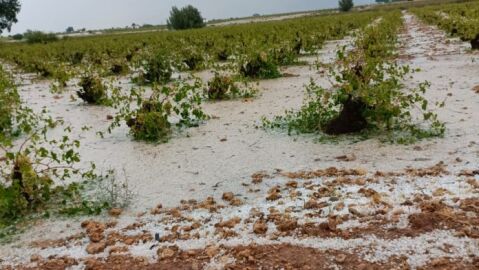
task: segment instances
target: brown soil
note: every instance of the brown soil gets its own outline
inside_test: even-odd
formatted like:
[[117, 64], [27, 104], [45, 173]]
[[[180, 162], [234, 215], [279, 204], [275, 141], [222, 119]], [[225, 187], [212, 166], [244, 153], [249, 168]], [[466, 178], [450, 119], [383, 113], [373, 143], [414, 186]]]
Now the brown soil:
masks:
[[[146, 224], [138, 221], [122, 228], [116, 228], [117, 221], [103, 223], [91, 220], [84, 221], [81, 225], [84, 231], [68, 238], [33, 242], [32, 246], [42, 248], [68, 246], [85, 239], [90, 240], [86, 250], [89, 254], [104, 253], [106, 258], [87, 257], [80, 259], [61, 257], [42, 258], [38, 256], [32, 256], [31, 261], [36, 266], [22, 265], [4, 269], [61, 269], [83, 263], [90, 269], [201, 269], [213, 259], [223, 261], [226, 269], [329, 269], [334, 265], [338, 265], [345, 269], [410, 269], [405, 258], [392, 257], [380, 264], [366, 261], [362, 259], [359, 251], [350, 254], [345, 251], [331, 250], [321, 250], [283, 244], [261, 246], [257, 245], [229, 247], [219, 246], [210, 246], [200, 250], [181, 250], [175, 245], [175, 241], [199, 238], [198, 230], [202, 229], [202, 224], [186, 216], [184, 211], [190, 211], [196, 209], [206, 209], [213, 212], [223, 208], [211, 196], [202, 202], [184, 201], [179, 207], [168, 209], [157, 207], [158, 214], [162, 213], [173, 222], [188, 221], [187, 225], [171, 227], [171, 233], [163, 236], [159, 239], [160, 243], [170, 242], [172, 246], [153, 247], [158, 255], [159, 261], [155, 262], [143, 257], [135, 257], [130, 254], [130, 247], [153, 241], [153, 235], [148, 231], [140, 231]], [[448, 193], [447, 189], [438, 189], [430, 196], [419, 194], [406, 200], [403, 205], [415, 207], [421, 211], [405, 217], [409, 220], [409, 225], [400, 229], [393, 226], [405, 212], [391, 212], [391, 206], [383, 200], [382, 195], [373, 189], [365, 187], [359, 189], [357, 193], [370, 199], [375, 211], [364, 213], [359, 208], [350, 205], [347, 209], [349, 213], [339, 216], [330, 215], [325, 223], [299, 223], [297, 219], [272, 207], [268, 213], [254, 212], [246, 219], [235, 217], [222, 220], [215, 224], [215, 234], [221, 239], [228, 239], [239, 235], [235, 230], [241, 224], [252, 224], [252, 233], [258, 236], [273, 239], [283, 236], [291, 236], [301, 238], [311, 237], [353, 239], [371, 236], [387, 240], [405, 237], [415, 237], [438, 230], [453, 231], [456, 236], [479, 239], [479, 198], [453, 199], [452, 205], [435, 198]], [[331, 168], [313, 171], [287, 172], [278, 171], [278, 174], [290, 179], [282, 185], [276, 185], [270, 188], [267, 196], [269, 200], [279, 200], [301, 187], [315, 191], [304, 204], [304, 210], [315, 210], [320, 214], [323, 208], [328, 207], [329, 202], [318, 202], [323, 196], [331, 197], [331, 192], [345, 185], [365, 185], [372, 182], [385, 181], [389, 176], [406, 175], [413, 177], [435, 177], [450, 174], [442, 162], [433, 166], [424, 168], [409, 168], [399, 173], [388, 173], [378, 172], [373, 176], [368, 176], [366, 171], [358, 169], [343, 169]], [[479, 259], [471, 258], [459, 261], [438, 257], [422, 269], [478, 269]], [[340, 229], [339, 225], [350, 220], [358, 220], [363, 226], [344, 229]], [[318, 184], [314, 184], [309, 179], [323, 176], [331, 177]], [[234, 193], [228, 192], [221, 197], [226, 201], [233, 201], [235, 197]], [[268, 221], [276, 226], [277, 232], [268, 235]], [[461, 171], [458, 177], [471, 177], [476, 171]], [[469, 182], [472, 188], [476, 181], [472, 178]], [[130, 233], [136, 230], [136, 234]]]
[[[298, 234], [304, 236], [310, 236], [326, 238], [331, 237], [336, 237], [344, 239], [348, 239], [359, 238], [372, 235], [385, 239], [396, 239], [402, 237], [415, 237], [436, 230], [455, 230], [458, 235], [479, 239], [479, 219], [475, 216], [479, 214], [479, 200], [468, 199], [460, 202], [461, 209], [455, 209], [440, 202], [434, 201], [424, 201], [420, 203], [421, 213], [411, 214], [409, 217], [409, 227], [402, 229], [392, 228], [387, 230], [385, 225], [394, 223], [394, 220], [388, 220], [384, 214], [379, 212], [373, 216], [359, 217], [359, 221], [367, 222], [367, 226], [343, 230], [337, 229], [337, 225], [349, 219], [348, 217], [330, 217], [329, 221], [321, 224], [311, 223], [307, 223], [299, 227], [299, 231], [291, 231], [289, 235]], [[475, 212], [473, 216], [466, 212]]]
[[[146, 258], [127, 255], [110, 255], [106, 259], [96, 258], [90, 258], [83, 261], [87, 270], [154, 269], [188, 270], [203, 269], [212, 256], [216, 256], [220, 249], [224, 252], [220, 259], [235, 259], [233, 263], [225, 264], [224, 269], [236, 270], [245, 269], [331, 269], [335, 266], [339, 266], [343, 269], [359, 270], [410, 269], [404, 257], [395, 257], [383, 263], [373, 263], [363, 260], [357, 255], [339, 251], [320, 251], [310, 248], [282, 244], [260, 246], [256, 245], [240, 246], [232, 248], [214, 248], [215, 252], [208, 254], [207, 249], [203, 250], [176, 251], [172, 248], [172, 255], [156, 262], [149, 262]], [[474, 257], [471, 263], [459, 262], [446, 258], [439, 258], [434, 260], [426, 266], [419, 269], [426, 270], [439, 269], [458, 270], [479, 269], [479, 257]], [[21, 266], [15, 269], [64, 269], [69, 266], [78, 265], [79, 261], [69, 258], [52, 258], [44, 260], [40, 260], [35, 268]], [[4, 270], [14, 269], [8, 267]]]

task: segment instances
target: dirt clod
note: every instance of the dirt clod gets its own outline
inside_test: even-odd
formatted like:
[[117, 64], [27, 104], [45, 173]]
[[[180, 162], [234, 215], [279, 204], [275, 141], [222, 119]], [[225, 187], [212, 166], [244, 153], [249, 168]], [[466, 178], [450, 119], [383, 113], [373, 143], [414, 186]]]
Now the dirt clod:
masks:
[[268, 192], [267, 198], [265, 198], [269, 201], [275, 201], [281, 198], [281, 191], [279, 187], [272, 187]]
[[268, 175], [264, 172], [259, 172], [255, 173], [251, 176], [252, 180], [253, 185], [254, 184], [257, 184], [262, 183], [264, 178], [268, 177]]
[[106, 225], [102, 223], [94, 221], [88, 220], [90, 221], [84, 221], [81, 225], [81, 227], [86, 229], [86, 232], [91, 242], [96, 243], [100, 242], [101, 241], [105, 238], [104, 232], [106, 228]]
[[284, 218], [282, 219], [277, 221], [276, 223], [276, 227], [278, 231], [283, 232], [287, 232], [295, 230], [298, 226], [297, 220], [292, 218]]
[[220, 251], [219, 247], [215, 246], [210, 246], [205, 249], [205, 251], [206, 255], [210, 258], [212, 258], [216, 256]]
[[227, 228], [231, 229], [235, 227], [235, 226], [241, 222], [241, 218], [237, 217], [235, 217], [235, 218], [215, 224], [215, 227], [220, 228]]
[[90, 243], [86, 248], [87, 253], [92, 255], [100, 253], [104, 251], [107, 245], [106, 246], [106, 241], [102, 241], [100, 242], [94, 243]]
[[234, 198], [235, 197], [234, 193], [230, 192], [227, 192], [223, 194], [222, 198], [224, 201], [231, 202]]
[[256, 234], [262, 235], [266, 234], [267, 230], [268, 230], [268, 226], [265, 221], [261, 220], [258, 220], [253, 226], [253, 232]]
[[108, 211], [109, 215], [114, 216], [112, 217], [117, 217], [121, 215], [123, 213], [123, 209], [119, 208], [113, 208]]
[[160, 260], [168, 259], [174, 257], [176, 254], [176, 250], [175, 250], [172, 248], [166, 247], [168, 248], [163, 248], [158, 250], [157, 253]]

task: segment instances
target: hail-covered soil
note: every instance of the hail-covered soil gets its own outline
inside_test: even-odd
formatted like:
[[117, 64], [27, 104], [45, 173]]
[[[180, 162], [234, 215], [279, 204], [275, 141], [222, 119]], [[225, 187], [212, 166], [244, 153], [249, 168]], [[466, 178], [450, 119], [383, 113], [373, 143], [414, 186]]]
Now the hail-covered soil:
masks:
[[255, 199], [249, 200], [228, 191], [219, 199], [209, 197], [202, 201], [183, 201], [178, 207], [168, 208], [159, 205], [136, 217], [118, 216], [122, 211], [111, 211], [109, 220], [88, 220], [70, 226], [75, 233], [67, 237], [33, 241], [26, 246], [11, 248], [3, 263], [20, 263], [13, 267], [18, 269], [61, 267], [96, 269], [119, 269], [128, 265], [136, 269], [246, 269], [272, 269], [280, 266], [287, 269], [413, 269], [473, 269], [479, 265], [479, 200], [477, 193], [479, 186], [479, 171], [463, 171], [458, 174], [449, 172], [445, 164], [440, 163], [428, 168], [410, 168], [395, 172], [370, 172], [363, 169], [340, 169], [332, 167], [321, 170], [292, 172], [278, 170], [271, 172], [259, 172], [251, 176], [251, 181], [245, 184], [250, 194], [256, 194]]
[[[0, 247], [0, 268], [11, 269], [326, 269], [479, 269], [479, 97], [477, 87], [479, 83], [479, 55], [469, 51], [465, 43], [450, 39], [434, 27], [424, 25], [411, 15], [405, 14], [405, 28], [401, 36], [400, 58], [406, 63], [422, 69], [407, 83], [412, 85], [428, 79], [432, 85], [427, 97], [432, 101], [446, 100], [446, 106], [437, 112], [448, 128], [445, 137], [407, 146], [383, 144], [374, 139], [354, 143], [341, 141], [336, 144], [312, 143], [313, 139], [304, 137], [292, 138], [285, 134], [255, 129], [253, 123], [261, 117], [280, 114], [284, 109], [301, 105], [303, 86], [312, 75], [319, 83], [328, 84], [324, 76], [306, 67], [292, 67], [284, 71], [301, 76], [261, 82], [262, 95], [258, 99], [207, 104], [206, 110], [221, 117], [191, 132], [189, 138], [176, 138], [166, 145], [154, 146], [131, 142], [123, 128], [104, 141], [86, 137], [87, 156], [112, 166], [123, 166], [140, 197], [129, 211], [114, 209], [107, 215], [92, 219], [43, 221], [17, 237], [16, 241]], [[104, 109], [63, 102], [69, 97], [51, 99], [50, 109], [70, 121], [102, 125], [107, 122]], [[22, 87], [24, 95], [48, 95], [37, 90], [43, 85], [34, 83]], [[321, 56], [324, 61], [331, 58], [335, 46], [330, 46]]]

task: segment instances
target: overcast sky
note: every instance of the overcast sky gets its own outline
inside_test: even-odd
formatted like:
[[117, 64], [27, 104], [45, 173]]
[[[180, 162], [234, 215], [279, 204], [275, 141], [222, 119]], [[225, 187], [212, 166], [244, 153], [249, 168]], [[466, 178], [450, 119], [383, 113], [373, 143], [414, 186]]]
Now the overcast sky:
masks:
[[[63, 31], [69, 26], [76, 28], [101, 29], [115, 27], [123, 27], [132, 23], [143, 24], [165, 24], [171, 7], [175, 5], [179, 7], [190, 4], [199, 8], [203, 16], [207, 19], [238, 17], [250, 16], [255, 13], [266, 14], [332, 8], [337, 6], [337, 0], [20, 0], [22, 8], [18, 18], [19, 22], [13, 26], [12, 33], [22, 33], [29, 29], [33, 30], [52, 31], [56, 32]], [[355, 0], [356, 4], [371, 3], [375, 0]]]

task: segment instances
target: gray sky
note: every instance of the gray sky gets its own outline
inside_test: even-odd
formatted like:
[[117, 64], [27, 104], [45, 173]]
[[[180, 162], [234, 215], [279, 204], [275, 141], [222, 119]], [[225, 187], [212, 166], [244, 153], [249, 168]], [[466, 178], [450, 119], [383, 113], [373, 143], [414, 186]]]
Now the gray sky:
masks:
[[[250, 16], [255, 13], [266, 14], [330, 8], [337, 6], [337, 0], [20, 0], [22, 5], [21, 11], [18, 17], [19, 22], [13, 26], [12, 33], [22, 33], [29, 29], [33, 30], [52, 31], [56, 32], [63, 31], [69, 26], [76, 28], [99, 29], [114, 27], [123, 27], [132, 23], [143, 24], [165, 24], [171, 7], [175, 5], [179, 7], [190, 4], [199, 8], [204, 18], [209, 19]], [[375, 0], [355, 0], [356, 4], [371, 3]]]

